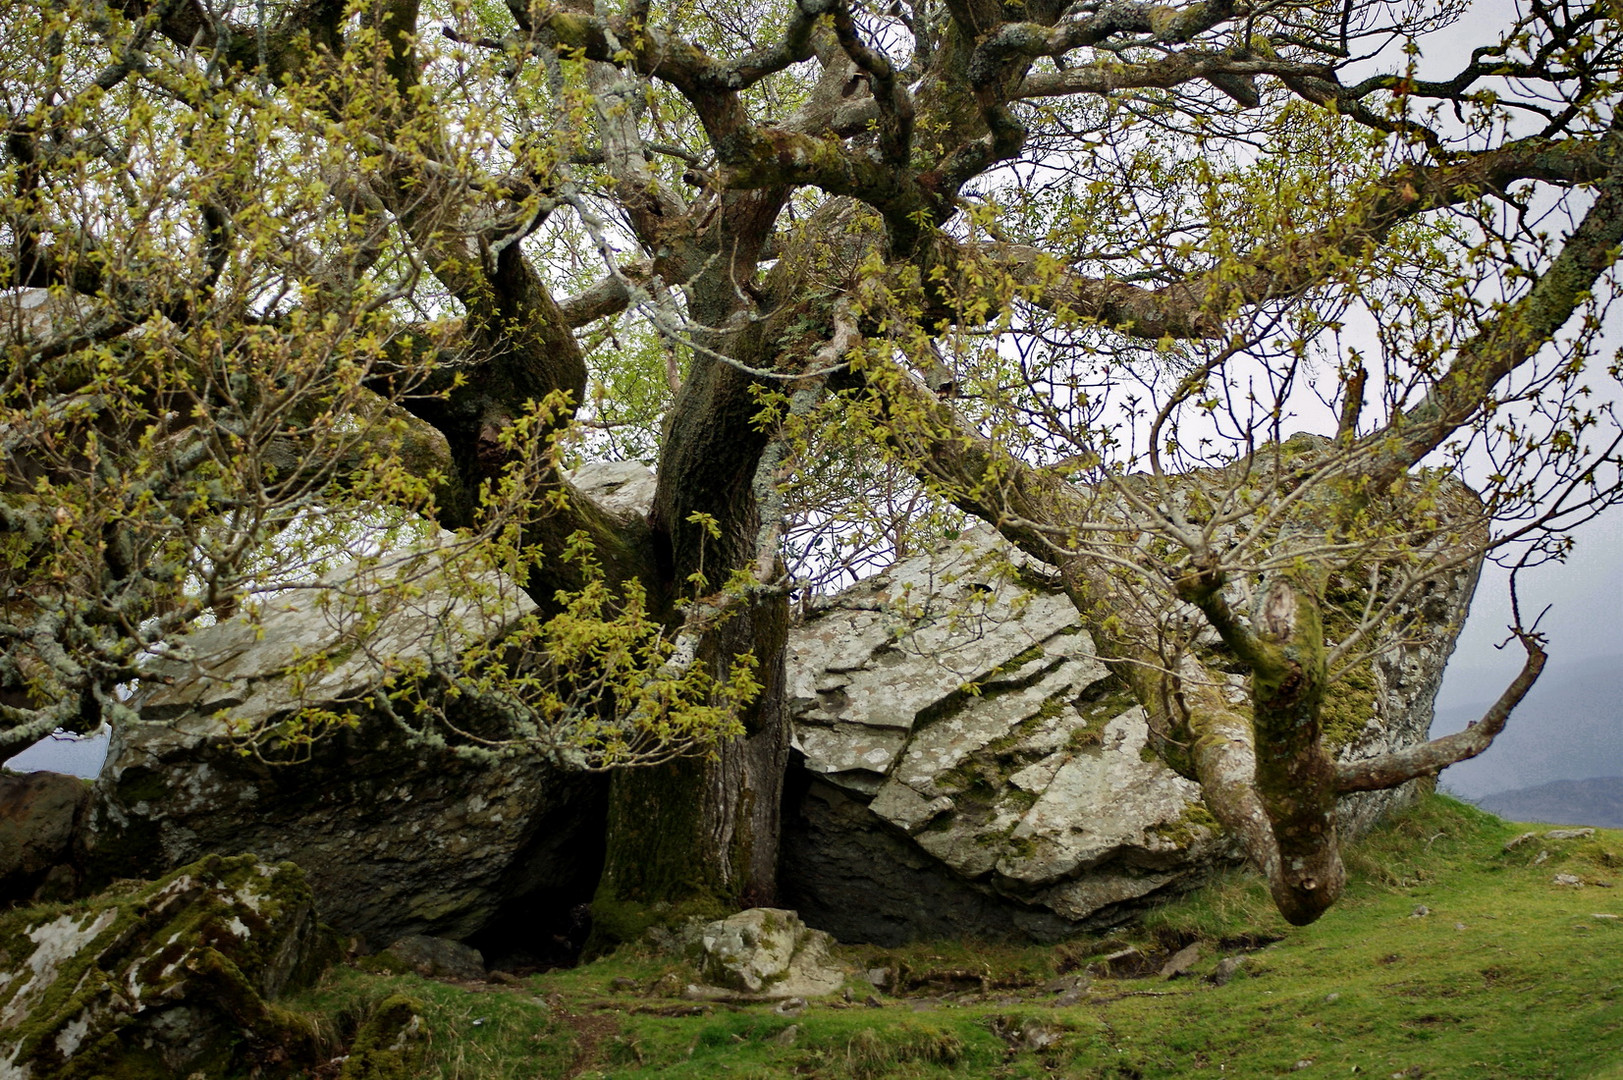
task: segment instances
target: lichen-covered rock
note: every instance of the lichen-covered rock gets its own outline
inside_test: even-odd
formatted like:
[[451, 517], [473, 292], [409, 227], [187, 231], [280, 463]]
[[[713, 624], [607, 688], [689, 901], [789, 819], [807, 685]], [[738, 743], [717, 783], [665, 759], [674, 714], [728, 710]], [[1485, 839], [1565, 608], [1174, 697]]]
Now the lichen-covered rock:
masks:
[[72, 844], [78, 822], [89, 797], [90, 786], [79, 778], [52, 772], [17, 774], [0, 771], [0, 904], [39, 899], [64, 898], [72, 892], [75, 876], [71, 863]]
[[[806, 770], [787, 814], [780, 887], [810, 923], [845, 939], [885, 943], [971, 932], [1053, 940], [1085, 928], [1109, 925], [1152, 896], [1191, 887], [1240, 854], [1205, 808], [1197, 785], [1176, 775], [1148, 750], [1144, 712], [1098, 657], [1070, 602], [1036, 565], [979, 527], [940, 551], [907, 559], [831, 599], [791, 631], [789, 665], [795, 740]], [[1329, 724], [1342, 756], [1367, 756], [1425, 739], [1444, 665], [1475, 584], [1475, 567], [1465, 567], [1411, 601], [1435, 632], [1383, 656], [1340, 687]], [[1342, 829], [1355, 835], [1408, 791], [1344, 799]]]
[[252, 857], [210, 856], [155, 883], [127, 883], [92, 900], [67, 906], [22, 909], [0, 917], [0, 1075], [10, 1080], [50, 1080], [100, 1076], [221, 1076], [253, 1066], [274, 1073], [325, 1061], [330, 1050], [309, 1021], [276, 1005], [277, 997], [312, 980], [337, 953], [331, 935], [318, 925], [310, 892], [296, 866], [267, 866]]
[[[301, 666], [297, 660], [343, 644], [348, 628], [338, 605], [315, 589], [292, 594], [253, 617], [244, 615], [192, 632], [176, 655], [155, 666], [137, 701], [144, 722], [117, 730], [78, 840], [86, 871], [101, 881], [179, 866], [212, 852], [250, 851], [269, 861], [292, 861], [305, 870], [326, 922], [379, 948], [414, 932], [462, 939], [479, 930], [513, 897], [526, 896], [531, 907], [568, 906], [591, 894], [604, 800], [601, 778], [560, 773], [535, 756], [515, 755], [489, 764], [463, 760], [448, 750], [410, 744], [390, 721], [369, 711], [367, 701], [396, 666], [441, 657], [465, 643], [497, 638], [534, 606], [520, 591], [491, 574], [491, 603], [472, 607], [436, 580], [431, 567], [397, 562], [375, 570], [379, 591], [407, 584], [364, 647], [337, 650], [330, 664]], [[228, 723], [268, 724], [308, 706], [352, 715], [359, 722], [310, 746], [305, 761], [273, 765], [242, 751]]]
[[765, 908], [753, 908], [703, 926], [698, 935], [700, 976], [706, 985], [690, 989], [689, 997], [739, 996], [762, 1000], [779, 1000], [794, 997], [811, 997], [835, 992], [843, 985], [846, 973], [831, 959], [831, 937], [825, 932], [809, 929], [794, 911]]

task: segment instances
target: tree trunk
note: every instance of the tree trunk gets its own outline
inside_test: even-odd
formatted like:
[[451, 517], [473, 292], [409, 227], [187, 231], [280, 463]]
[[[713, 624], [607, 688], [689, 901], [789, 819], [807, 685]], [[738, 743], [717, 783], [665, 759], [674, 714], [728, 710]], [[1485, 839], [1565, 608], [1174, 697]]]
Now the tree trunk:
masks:
[[722, 744], [707, 756], [686, 758], [655, 767], [620, 771], [611, 778], [605, 868], [593, 905], [594, 926], [588, 952], [598, 953], [640, 936], [649, 926], [695, 915], [718, 917], [736, 909], [770, 903], [775, 894], [781, 794], [790, 736], [785, 697], [785, 647], [789, 607], [784, 597], [770, 597], [735, 616], [708, 638], [704, 661], [723, 666], [735, 653], [754, 651], [763, 690], [746, 721], [746, 735]]

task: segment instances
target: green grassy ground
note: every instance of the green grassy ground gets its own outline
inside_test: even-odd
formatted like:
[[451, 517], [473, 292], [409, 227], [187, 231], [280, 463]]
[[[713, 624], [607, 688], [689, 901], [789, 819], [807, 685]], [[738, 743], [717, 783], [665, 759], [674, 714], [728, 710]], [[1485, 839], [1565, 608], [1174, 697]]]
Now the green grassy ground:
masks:
[[[1431, 797], [1349, 854], [1353, 884], [1339, 905], [1312, 927], [1291, 928], [1274, 914], [1256, 880], [1240, 874], [1153, 913], [1140, 925], [1107, 939], [1081, 939], [1048, 950], [952, 942], [893, 949], [843, 947], [839, 955], [857, 971], [884, 967], [895, 974], [886, 994], [853, 977], [850, 1000], [817, 1002], [795, 1016], [765, 1006], [701, 1006], [674, 995], [692, 976], [679, 957], [632, 949], [577, 969], [537, 975], [517, 984], [453, 984], [341, 967], [298, 1003], [342, 1036], [388, 993], [408, 993], [425, 1004], [427, 1056], [408, 1075], [463, 1080], [662, 1077], [666, 1080], [767, 1080], [771, 1078], [1059, 1077], [1092, 1078], [1327, 1076], [1623, 1080], [1623, 917], [1623, 863], [1623, 832], [1603, 830], [1581, 839], [1532, 838], [1506, 851], [1506, 843], [1525, 831], [1443, 797]], [[1190, 975], [1172, 980], [1119, 975], [1151, 968], [1190, 942], [1202, 947]], [[1245, 958], [1225, 986], [1207, 981], [1223, 957]], [[1117, 961], [1115, 978], [1099, 958], [1132, 945], [1142, 958]]]

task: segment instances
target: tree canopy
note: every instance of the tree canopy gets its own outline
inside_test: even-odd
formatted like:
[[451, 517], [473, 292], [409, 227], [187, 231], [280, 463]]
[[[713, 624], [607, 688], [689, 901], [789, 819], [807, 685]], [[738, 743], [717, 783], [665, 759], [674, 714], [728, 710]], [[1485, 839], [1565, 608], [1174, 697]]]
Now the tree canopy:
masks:
[[[470, 753], [533, 745], [587, 768], [665, 761], [617, 775], [602, 901], [734, 901], [771, 895], [786, 730], [782, 663], [791, 605], [979, 519], [1052, 571], [1150, 718], [1153, 746], [1243, 843], [1292, 921], [1315, 919], [1341, 891], [1336, 797], [1401, 784], [1484, 749], [1545, 660], [1532, 622], [1512, 628], [1529, 661], [1490, 715], [1467, 732], [1376, 760], [1337, 764], [1325, 746], [1323, 703], [1372, 651], [1401, 646], [1417, 588], [1492, 551], [1514, 561], [1562, 555], [1572, 525], [1618, 498], [1619, 436], [1604, 334], [1623, 234], [1623, 134], [1616, 119], [1623, 34], [1616, 5], [1531, 2], [1489, 19], [1462, 3], [1079, 0], [623, 0], [255, 0], [21, 0], [0, 16], [1, 547], [0, 744], [14, 749], [54, 729], [140, 722], [124, 691], [156, 651], [184, 649], [186, 628], [424, 543], [460, 553], [450, 587], [481, 603], [493, 568], [522, 584], [537, 610], [505, 647], [464, 665], [400, 672], [401, 693], [373, 702], [423, 738]], [[570, 469], [619, 457], [656, 467], [652, 513], [616, 516], [580, 494]], [[482, 726], [448, 731], [444, 695], [478, 699]], [[1479, 36], [1445, 74], [1427, 53], [1444, 34]], [[285, 747], [321, 727], [308, 719], [250, 736]]]

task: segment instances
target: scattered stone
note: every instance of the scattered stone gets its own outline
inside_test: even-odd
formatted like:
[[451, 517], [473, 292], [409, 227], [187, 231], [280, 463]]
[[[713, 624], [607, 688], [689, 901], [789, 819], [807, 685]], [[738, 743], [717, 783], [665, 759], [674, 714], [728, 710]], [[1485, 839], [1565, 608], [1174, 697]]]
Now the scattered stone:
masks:
[[795, 1045], [802, 1030], [802, 1026], [798, 1024], [791, 1024], [774, 1035], [770, 1040], [773, 1045], [783, 1048], [791, 1047]]
[[1169, 980], [1184, 975], [1200, 959], [1200, 948], [1198, 943], [1192, 943], [1174, 954], [1161, 968], [1159, 973], [1160, 979]]
[[797, 1016], [803, 1013], [808, 1007], [808, 1003], [805, 998], [797, 997], [791, 997], [780, 1002], [775, 1006], [773, 1011], [781, 1015], [792, 1016]]
[[1293, 1071], [1300, 1071], [1311, 1067], [1315, 1063], [1313, 1059], [1301, 1059], [1296, 1062], [1293, 1067]]
[[721, 991], [714, 997], [744, 995], [760, 1000], [819, 996], [839, 991], [847, 973], [833, 961], [830, 950], [833, 939], [826, 932], [808, 929], [794, 911], [755, 907], [704, 926], [700, 936], [700, 975], [708, 986]]
[[1339, 992], [1333, 992], [1325, 996], [1325, 1003], [1333, 1003], [1339, 1000], [1340, 996]]
[[1505, 843], [1502, 850], [1508, 852], [1513, 850], [1530, 840], [1536, 839], [1538, 835], [1536, 832], [1529, 831], [1518, 835]]
[[1553, 883], [1559, 885], [1568, 887], [1579, 888], [1583, 886], [1584, 882], [1582, 878], [1575, 875], [1564, 873], [1558, 873], [1552, 878]]
[[986, 1021], [992, 1032], [1007, 1043], [1012, 1051], [1039, 1052], [1052, 1048], [1059, 1043], [1062, 1033], [1060, 1029], [1028, 1017], [1010, 1016], [993, 1016]]
[[392, 943], [385, 952], [404, 963], [422, 976], [432, 978], [446, 978], [468, 981], [483, 980], [486, 976], [484, 958], [478, 950], [459, 942], [444, 938], [425, 935], [408, 935]]
[[1056, 1007], [1072, 1007], [1079, 1004], [1086, 996], [1085, 986], [1079, 986], [1066, 991], [1058, 996], [1052, 1004]]
[[1537, 856], [1532, 861], [1532, 865], [1538, 865], [1548, 860], [1549, 856], [1549, 852], [1546, 850], [1541, 850]]
[[309, 1021], [274, 1004], [283, 993], [307, 985], [339, 954], [336, 940], [318, 926], [310, 889], [295, 865], [266, 866], [251, 856], [209, 856], [156, 882], [123, 887], [71, 908], [23, 909], [0, 917], [0, 954], [8, 957], [8, 973], [0, 977], [0, 1057], [6, 1077], [62, 1076], [71, 1057], [73, 1076], [235, 1074], [271, 1066], [290, 1072], [328, 1062], [334, 1050]]
[[1423, 904], [1415, 907], [1411, 914], [1410, 918], [1422, 918], [1427, 916], [1431, 913], [1429, 907]]
[[1142, 952], [1135, 947], [1127, 947], [1097, 958], [1089, 963], [1088, 969], [1101, 975], [1119, 977], [1137, 967], [1144, 959]]
[[1221, 959], [1212, 974], [1206, 977], [1206, 981], [1216, 986], [1223, 986], [1227, 984], [1241, 967], [1245, 958], [1241, 956], [1232, 956]]
[[1467, 929], [1466, 925], [1460, 922], [1456, 922], [1453, 927], [1458, 931], [1463, 931]]
[[1561, 829], [1551, 830], [1544, 833], [1544, 838], [1554, 840], [1578, 839], [1591, 837], [1595, 835], [1596, 830], [1592, 828], [1579, 828], [1577, 829]]
[[873, 995], [869, 995], [864, 1000], [864, 1005], [870, 1008], [884, 1008], [883, 1002], [877, 997]]
[[1616, 920], [1620, 918], [1620, 916], [1613, 914], [1593, 914], [1589, 917], [1597, 919]]
[[626, 993], [635, 992], [638, 988], [639, 983], [635, 979], [624, 976], [617, 976], [611, 980], [611, 986], [618, 992]]
[[867, 979], [874, 988], [881, 991], [886, 989], [890, 984], [893, 978], [893, 973], [890, 968], [880, 967], [868, 969], [866, 973]]

